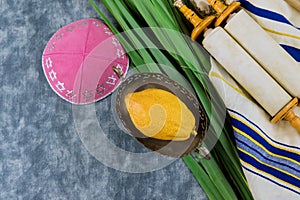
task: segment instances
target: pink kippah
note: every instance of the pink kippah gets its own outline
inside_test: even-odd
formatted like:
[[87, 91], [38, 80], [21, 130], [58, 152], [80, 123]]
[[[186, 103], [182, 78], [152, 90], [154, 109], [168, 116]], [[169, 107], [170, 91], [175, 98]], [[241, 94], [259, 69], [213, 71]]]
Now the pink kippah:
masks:
[[42, 58], [43, 69], [49, 83], [52, 88], [59, 96], [68, 101], [75, 104], [84, 104], [97, 101], [109, 95], [121, 83], [120, 76], [125, 75], [128, 69], [129, 60], [124, 50], [115, 36], [103, 22], [95, 19], [86, 19], [74, 22], [63, 27], [54, 34], [46, 46]]

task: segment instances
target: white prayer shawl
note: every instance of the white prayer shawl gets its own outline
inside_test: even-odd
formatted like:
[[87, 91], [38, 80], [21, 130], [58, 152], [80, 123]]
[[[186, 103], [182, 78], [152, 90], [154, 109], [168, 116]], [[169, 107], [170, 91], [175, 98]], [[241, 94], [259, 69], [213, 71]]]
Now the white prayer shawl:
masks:
[[[218, 63], [211, 59], [212, 68], [210, 72], [210, 78], [225, 103], [231, 118], [238, 150], [243, 169], [255, 199], [269, 200], [284, 199], [295, 200], [300, 199], [300, 135], [288, 122], [284, 121], [274, 124], [270, 124], [270, 117], [231, 77]], [[300, 63], [300, 12], [288, 5], [285, 1], [279, 0], [240, 0], [243, 7], [273, 39], [279, 43], [296, 61]], [[295, 111], [300, 115], [300, 106]], [[259, 81], [254, 76], [252, 81]], [[255, 33], [252, 33], [255, 42]], [[299, 88], [300, 86], [300, 73], [299, 75]], [[248, 28], [246, 25], [240, 28]]]

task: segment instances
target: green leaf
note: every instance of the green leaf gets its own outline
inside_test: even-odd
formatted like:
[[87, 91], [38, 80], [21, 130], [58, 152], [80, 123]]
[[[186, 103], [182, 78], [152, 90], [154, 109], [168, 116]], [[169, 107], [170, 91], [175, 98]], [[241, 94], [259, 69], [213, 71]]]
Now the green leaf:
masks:
[[[232, 135], [232, 129], [228, 119], [226, 119], [224, 124], [223, 118], [216, 113], [224, 112], [225, 107], [217, 92], [212, 85], [207, 75], [210, 69], [210, 58], [207, 52], [202, 49], [196, 42], [193, 42], [179, 34], [189, 34], [193, 27], [173, 5], [173, 0], [148, 0], [144, 1], [138, 0], [102, 0], [103, 3], [126, 33], [124, 37], [120, 36], [118, 38], [128, 53], [137, 70], [141, 69], [146, 72], [149, 71], [160, 71], [183, 83], [184, 81], [179, 74], [181, 72], [189, 81], [192, 86], [208, 117], [212, 128], [207, 134], [205, 144], [214, 143], [219, 134], [219, 139], [212, 150], [212, 161], [205, 161], [199, 158], [199, 163], [191, 156], [186, 156], [183, 159], [194, 175], [201, 186], [207, 194], [210, 199], [226, 199], [230, 198], [253, 199], [244, 176]], [[105, 17], [92, 0], [89, 0], [99, 14], [114, 32], [118, 34], [118, 31]], [[150, 31], [143, 31], [143, 27], [152, 27]], [[140, 65], [147, 65], [147, 68], [141, 68]], [[171, 30], [178, 33], [176, 34], [170, 34]], [[137, 29], [134, 31], [129, 31], [132, 29]], [[165, 32], [164, 30], [158, 28], [165, 28]]]
[[198, 153], [194, 153], [203, 166], [204, 170], [205, 169], [213, 183], [218, 189], [218, 190], [223, 197], [224, 199], [237, 200], [237, 197], [234, 192], [228, 181], [221, 170], [214, 158], [212, 156], [210, 160], [206, 160], [200, 157]]
[[199, 165], [195, 159], [190, 155], [183, 157], [183, 160], [189, 167], [195, 178], [205, 192], [209, 199], [212, 200], [221, 200], [223, 199], [217, 187], [215, 187], [215, 186], [210, 178], [203, 168]]

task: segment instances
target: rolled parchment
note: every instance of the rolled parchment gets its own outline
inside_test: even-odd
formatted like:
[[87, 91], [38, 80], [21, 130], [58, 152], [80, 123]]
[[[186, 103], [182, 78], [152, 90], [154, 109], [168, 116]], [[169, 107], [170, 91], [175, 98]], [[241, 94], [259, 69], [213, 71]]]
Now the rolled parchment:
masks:
[[203, 41], [203, 45], [214, 58], [225, 68], [227, 72], [233, 76], [236, 81], [240, 83], [247, 92], [269, 113], [272, 117], [276, 115], [286, 104], [292, 100], [292, 97], [261, 67], [222, 27], [218, 27], [206, 33]]
[[270, 36], [243, 10], [240, 11], [230, 18], [224, 28], [256, 61], [284, 88], [290, 95], [300, 98], [300, 86], [299, 82], [300, 72], [300, 65]]
[[300, 118], [294, 114], [293, 108], [298, 104], [298, 98], [292, 98], [269, 74], [245, 51], [221, 26], [214, 29], [207, 31], [204, 36], [203, 45], [208, 51], [234, 78], [269, 114], [272, 118], [270, 122], [275, 123], [283, 119], [287, 120], [300, 134]]

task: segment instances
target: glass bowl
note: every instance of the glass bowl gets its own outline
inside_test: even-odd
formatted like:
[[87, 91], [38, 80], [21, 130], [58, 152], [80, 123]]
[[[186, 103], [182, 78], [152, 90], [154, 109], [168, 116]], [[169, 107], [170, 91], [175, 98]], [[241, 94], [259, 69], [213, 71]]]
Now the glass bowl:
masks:
[[[121, 84], [117, 90], [116, 99], [116, 113], [125, 129], [125, 131], [131, 135], [141, 143], [147, 148], [151, 150], [167, 156], [174, 157], [181, 157], [185, 155], [189, 154], [194, 151], [203, 151], [201, 144], [205, 136], [207, 130], [208, 122], [207, 117], [202, 107], [197, 100], [197, 98], [187, 89], [175, 81], [171, 79], [165, 75], [161, 73], [139, 73], [131, 76], [125, 79]], [[125, 98], [127, 94], [144, 90], [149, 88], [153, 88], [160, 89], [170, 92], [176, 96], [185, 104], [195, 117], [195, 130], [197, 131], [197, 135], [195, 137], [192, 133], [189, 139], [182, 141], [161, 140], [145, 136], [142, 132], [137, 129], [133, 123], [127, 110], [125, 103]]]

